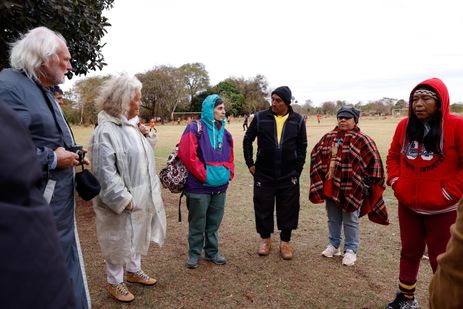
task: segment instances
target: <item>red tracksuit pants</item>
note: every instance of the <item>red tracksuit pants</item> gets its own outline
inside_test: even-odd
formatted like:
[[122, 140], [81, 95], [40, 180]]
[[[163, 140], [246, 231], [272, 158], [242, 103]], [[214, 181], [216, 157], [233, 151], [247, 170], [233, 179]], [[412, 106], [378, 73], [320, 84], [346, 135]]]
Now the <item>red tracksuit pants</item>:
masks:
[[440, 254], [445, 252], [447, 244], [450, 238], [450, 226], [456, 221], [456, 211], [433, 215], [425, 215], [417, 213], [404, 206], [399, 205], [398, 209], [401, 241], [400, 274], [399, 278], [402, 282], [413, 283], [416, 281], [420, 264], [426, 245], [428, 248], [428, 254], [433, 273], [436, 271], [437, 265], [436, 257]]

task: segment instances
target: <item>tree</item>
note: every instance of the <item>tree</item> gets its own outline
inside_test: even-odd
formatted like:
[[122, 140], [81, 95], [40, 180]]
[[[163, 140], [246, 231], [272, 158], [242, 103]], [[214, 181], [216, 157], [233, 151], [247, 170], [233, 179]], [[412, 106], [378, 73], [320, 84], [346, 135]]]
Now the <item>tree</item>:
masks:
[[463, 103], [459, 102], [455, 103], [454, 103], [450, 105], [450, 110], [452, 113], [456, 113], [460, 114], [463, 113]]
[[336, 103], [336, 110], [338, 110], [342, 107], [348, 105], [348, 103], [344, 100], [337, 100]]
[[205, 68], [204, 64], [200, 63], [190, 63], [182, 65], [179, 69], [180, 73], [183, 74], [183, 79], [186, 87], [190, 96], [190, 110], [193, 110], [193, 98], [197, 93], [206, 89], [209, 87], [209, 78], [208, 73]]
[[80, 110], [74, 107], [77, 105], [76, 101], [76, 97], [74, 92], [70, 90], [67, 90], [63, 95], [63, 99], [64, 103], [61, 107], [63, 112], [65, 115], [67, 121], [71, 124], [79, 124], [80, 120]]
[[103, 10], [107, 10], [113, 7], [114, 0], [49, 0], [45, 1], [25, 0], [7, 0], [0, 2], [0, 70], [9, 66], [9, 49], [8, 44], [14, 42], [23, 34], [33, 28], [40, 26], [45, 26], [62, 34], [66, 40], [72, 57], [71, 63], [74, 71], [67, 74], [70, 79], [74, 75], [85, 75], [90, 71], [101, 69], [106, 64], [101, 51], [104, 45], [99, 43], [106, 32], [106, 27], [110, 26], [106, 17], [102, 15]]
[[172, 66], [158, 66], [151, 70], [141, 74], [137, 74], [137, 78], [143, 83], [142, 96], [143, 108], [147, 109], [150, 113], [149, 118], [159, 114], [162, 118], [168, 118], [173, 120], [173, 113], [179, 105], [187, 101], [187, 95], [183, 77], [182, 71]]
[[322, 113], [326, 115], [334, 115], [336, 112], [336, 106], [334, 102], [328, 101], [326, 102], [324, 102], [321, 107]]
[[394, 106], [394, 109], [402, 109], [407, 108], [408, 105], [406, 101], [402, 99], [401, 99], [397, 101]]
[[253, 112], [267, 108], [269, 104], [266, 98], [268, 94], [267, 90], [268, 88], [268, 83], [266, 79], [263, 75], [256, 75], [255, 77], [250, 79], [238, 78], [229, 78], [221, 82], [211, 89], [211, 91], [220, 94], [228, 102], [230, 102], [230, 107], [227, 107], [231, 114], [235, 115], [235, 116]]
[[245, 98], [241, 92], [239, 88], [238, 81], [230, 78], [221, 82], [211, 89], [212, 92], [220, 95], [224, 103], [226, 109], [230, 114], [234, 115], [238, 115], [240, 114], [244, 104]]
[[80, 111], [80, 119], [79, 124], [83, 125], [96, 124], [97, 122], [97, 110], [95, 104], [95, 100], [98, 94], [99, 89], [103, 82], [109, 78], [109, 76], [98, 76], [94, 77], [90, 77], [82, 79], [76, 82], [73, 88], [73, 91], [76, 95], [77, 102], [75, 108], [78, 108]]

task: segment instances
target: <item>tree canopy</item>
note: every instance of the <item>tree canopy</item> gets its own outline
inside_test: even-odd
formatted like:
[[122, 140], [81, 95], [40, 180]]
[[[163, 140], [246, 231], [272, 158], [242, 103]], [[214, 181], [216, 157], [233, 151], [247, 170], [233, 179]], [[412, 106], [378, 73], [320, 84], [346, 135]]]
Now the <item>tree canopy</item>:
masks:
[[66, 40], [72, 57], [71, 63], [74, 71], [68, 74], [69, 79], [74, 75], [85, 75], [90, 71], [103, 68], [106, 64], [101, 50], [103, 46], [100, 41], [106, 32], [106, 28], [110, 26], [107, 18], [102, 15], [103, 10], [112, 9], [114, 0], [49, 0], [45, 1], [27, 0], [6, 0], [0, 2], [0, 70], [9, 66], [9, 45], [18, 39], [21, 35], [38, 26], [44, 26], [61, 33]]

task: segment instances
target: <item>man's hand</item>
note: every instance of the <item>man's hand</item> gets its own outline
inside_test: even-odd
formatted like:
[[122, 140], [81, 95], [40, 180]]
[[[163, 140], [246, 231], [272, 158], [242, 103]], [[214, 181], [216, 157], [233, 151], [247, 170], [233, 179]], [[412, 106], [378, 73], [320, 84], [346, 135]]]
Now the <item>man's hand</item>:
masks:
[[63, 147], [59, 147], [53, 152], [55, 152], [57, 159], [57, 166], [55, 166], [59, 169], [64, 169], [75, 166], [79, 164], [79, 157], [76, 153], [65, 150]]
[[133, 210], [133, 206], [131, 201], [126, 207], [125, 209], [129, 211]]
[[255, 174], [256, 170], [255, 165], [254, 165], [250, 167], [249, 166], [249, 171], [253, 176]]

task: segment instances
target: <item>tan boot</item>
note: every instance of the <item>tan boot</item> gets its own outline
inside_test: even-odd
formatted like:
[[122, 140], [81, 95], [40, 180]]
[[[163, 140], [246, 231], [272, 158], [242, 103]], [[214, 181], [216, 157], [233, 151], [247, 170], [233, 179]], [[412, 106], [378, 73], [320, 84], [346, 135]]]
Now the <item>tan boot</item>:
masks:
[[281, 241], [280, 246], [280, 253], [281, 257], [285, 260], [291, 260], [293, 257], [294, 250], [293, 249], [289, 243], [290, 242], [287, 242]]
[[138, 271], [134, 273], [130, 272], [127, 272], [126, 278], [127, 282], [133, 283], [137, 283], [146, 286], [152, 286], [156, 284], [157, 280], [149, 276], [141, 270]]
[[112, 297], [117, 300], [121, 302], [128, 303], [133, 301], [135, 297], [134, 296], [128, 289], [124, 282], [122, 282], [118, 284], [108, 284], [107, 289], [107, 290]]
[[262, 239], [258, 249], [258, 255], [262, 256], [266, 256], [269, 255], [271, 248], [272, 245], [272, 241], [270, 237], [268, 238], [266, 238]]

